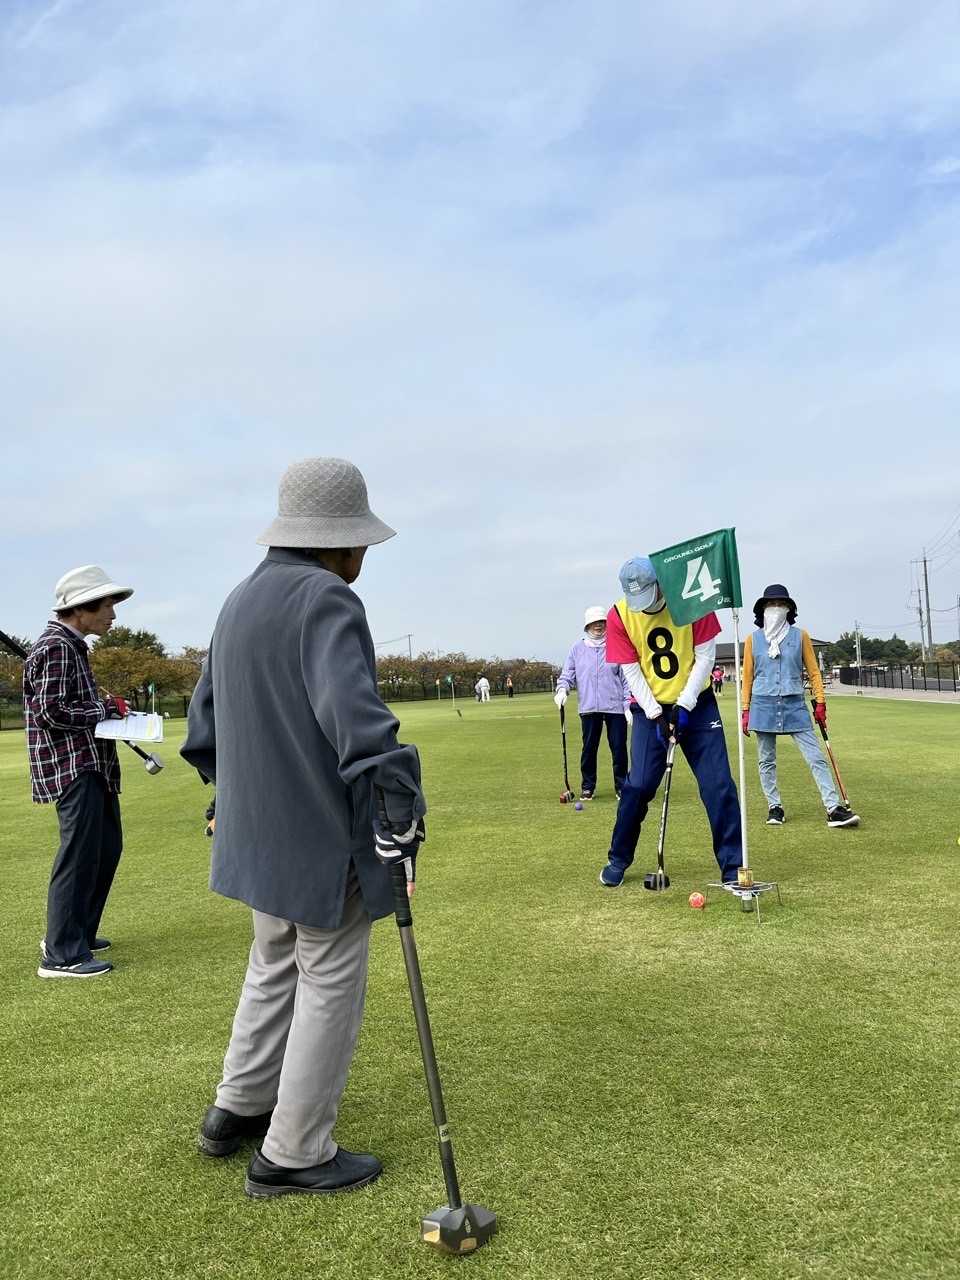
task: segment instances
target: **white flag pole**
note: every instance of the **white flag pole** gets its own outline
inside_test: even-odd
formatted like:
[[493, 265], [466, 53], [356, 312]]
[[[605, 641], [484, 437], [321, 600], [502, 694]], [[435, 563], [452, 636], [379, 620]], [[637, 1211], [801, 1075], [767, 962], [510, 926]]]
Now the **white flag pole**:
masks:
[[745, 792], [745, 757], [741, 718], [742, 699], [741, 694], [741, 656], [739, 632], [739, 609], [733, 606], [732, 611], [734, 634], [735, 683], [737, 712], [736, 727], [738, 746], [739, 776], [739, 795], [741, 822], [742, 860], [741, 865], [745, 868], [749, 866]]

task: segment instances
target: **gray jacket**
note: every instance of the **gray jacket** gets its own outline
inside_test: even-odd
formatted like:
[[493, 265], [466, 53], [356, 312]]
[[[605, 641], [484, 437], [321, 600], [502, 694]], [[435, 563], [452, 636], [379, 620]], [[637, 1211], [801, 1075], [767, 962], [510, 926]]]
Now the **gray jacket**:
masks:
[[339, 924], [350, 860], [354, 861], [368, 913], [375, 920], [393, 910], [389, 876], [373, 852], [373, 783], [384, 790], [390, 822], [408, 824], [426, 813], [416, 747], [397, 744], [398, 722], [378, 695], [373, 644], [361, 601], [342, 580], [304, 551], [271, 547], [258, 569], [232, 592], [222, 608], [191, 706], [182, 756], [218, 787], [210, 888], [263, 912], [310, 926], [329, 928]]

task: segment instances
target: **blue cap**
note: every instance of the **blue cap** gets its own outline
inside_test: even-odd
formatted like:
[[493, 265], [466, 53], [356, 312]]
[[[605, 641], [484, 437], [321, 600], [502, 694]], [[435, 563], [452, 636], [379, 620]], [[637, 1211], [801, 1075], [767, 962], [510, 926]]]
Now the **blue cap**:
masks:
[[633, 557], [621, 567], [619, 575], [621, 586], [624, 591], [628, 609], [633, 612], [646, 610], [656, 603], [658, 596], [658, 582], [652, 562], [648, 558]]

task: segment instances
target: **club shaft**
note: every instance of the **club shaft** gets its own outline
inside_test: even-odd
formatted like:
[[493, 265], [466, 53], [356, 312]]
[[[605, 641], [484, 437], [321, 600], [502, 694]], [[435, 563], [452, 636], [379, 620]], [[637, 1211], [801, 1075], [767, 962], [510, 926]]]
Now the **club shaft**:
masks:
[[4, 645], [16, 656], [24, 660], [29, 656], [26, 650], [4, 632], [0, 631], [0, 642]]
[[825, 725], [821, 721], [816, 720], [819, 729], [829, 758], [831, 763], [841, 797], [845, 806], [849, 807], [849, 797], [846, 791], [836, 763], [835, 757], [830, 746], [828, 735]]
[[831, 762], [841, 796], [845, 806], [849, 807], [849, 798], [845, 788], [837, 766], [836, 761], [828, 740], [825, 735], [824, 739], [826, 746], [827, 752]]
[[437, 1131], [440, 1158], [450, 1209], [460, 1209], [462, 1204], [451, 1139], [447, 1122], [438, 1067], [434, 1048], [418, 956], [413, 930], [412, 914], [407, 893], [405, 871], [401, 865], [392, 865], [390, 869], [394, 898], [394, 904], [403, 954], [434, 1123]]
[[668, 749], [664, 782], [664, 792], [658, 840], [657, 856], [658, 860], [658, 870], [661, 874], [664, 870], [664, 859], [665, 839], [671, 781], [676, 747], [676, 743], [672, 741]]
[[565, 726], [565, 714], [564, 707], [560, 706], [560, 717], [563, 757], [564, 773], [565, 791], [568, 792], [571, 790], [569, 782], [568, 767]]

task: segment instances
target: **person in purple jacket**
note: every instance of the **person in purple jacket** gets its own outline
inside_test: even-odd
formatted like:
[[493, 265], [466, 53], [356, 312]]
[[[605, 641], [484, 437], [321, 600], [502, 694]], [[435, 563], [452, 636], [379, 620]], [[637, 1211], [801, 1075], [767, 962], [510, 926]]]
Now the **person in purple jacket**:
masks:
[[555, 701], [558, 708], [562, 708], [571, 689], [576, 688], [582, 727], [583, 745], [581, 757], [581, 800], [591, 800], [596, 792], [599, 743], [605, 726], [613, 761], [614, 785], [618, 799], [628, 772], [627, 728], [632, 719], [630, 708], [631, 694], [620, 665], [607, 663], [605, 646], [606, 610], [596, 605], [585, 610], [583, 638], [572, 647], [557, 682]]

